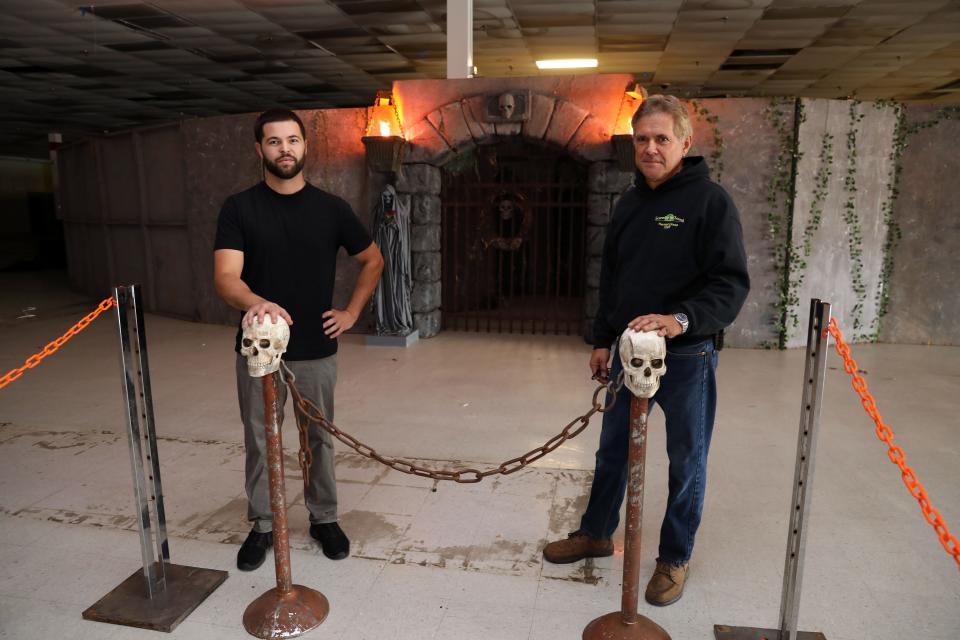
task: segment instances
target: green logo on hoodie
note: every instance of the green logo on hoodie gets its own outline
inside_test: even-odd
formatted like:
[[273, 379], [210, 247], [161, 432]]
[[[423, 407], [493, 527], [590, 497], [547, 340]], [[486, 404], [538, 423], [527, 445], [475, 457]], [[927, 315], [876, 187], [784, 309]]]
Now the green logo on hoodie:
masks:
[[684, 219], [679, 217], [672, 213], [669, 213], [663, 216], [655, 217], [655, 220], [659, 226], [665, 229], [675, 228], [684, 223]]

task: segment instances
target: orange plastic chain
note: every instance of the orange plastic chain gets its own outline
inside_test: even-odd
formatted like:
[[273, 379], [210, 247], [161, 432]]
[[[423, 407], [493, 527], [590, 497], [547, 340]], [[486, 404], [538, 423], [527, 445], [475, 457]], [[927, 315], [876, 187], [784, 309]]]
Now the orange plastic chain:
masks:
[[60, 337], [46, 345], [42, 351], [28, 358], [23, 366], [12, 370], [0, 379], [0, 390], [17, 379], [28, 369], [34, 368], [45, 358], [55, 352], [70, 339], [85, 328], [102, 313], [114, 306], [115, 302], [113, 296], [103, 300], [94, 311], [84, 317]]
[[888, 445], [888, 455], [891, 461], [900, 467], [902, 479], [909, 491], [918, 501], [926, 519], [936, 532], [940, 541], [947, 553], [951, 555], [960, 569], [960, 543], [950, 532], [939, 513], [932, 505], [925, 489], [917, 478], [915, 472], [906, 465], [905, 453], [901, 447], [893, 444], [894, 433], [889, 426], [883, 423], [874, 399], [867, 389], [867, 383], [858, 373], [858, 365], [850, 355], [849, 346], [844, 342], [835, 318], [831, 317], [830, 323], [825, 333], [829, 332], [835, 340], [835, 348], [844, 361], [844, 370], [852, 376], [852, 385], [861, 399], [863, 407], [876, 425], [876, 436]]

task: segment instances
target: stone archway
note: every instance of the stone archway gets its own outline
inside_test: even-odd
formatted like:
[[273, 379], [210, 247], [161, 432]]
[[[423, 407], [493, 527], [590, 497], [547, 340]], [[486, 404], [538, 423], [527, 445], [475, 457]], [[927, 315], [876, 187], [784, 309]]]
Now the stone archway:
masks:
[[406, 130], [407, 145], [397, 186], [401, 198], [408, 198], [411, 206], [412, 228], [411, 244], [413, 276], [412, 305], [415, 325], [423, 338], [432, 337], [440, 331], [442, 298], [441, 269], [441, 167], [466, 151], [509, 137], [518, 137], [526, 141], [555, 148], [588, 165], [588, 179], [585, 276], [584, 335], [588, 336], [597, 309], [600, 261], [606, 227], [616, 198], [629, 184], [633, 174], [619, 170], [615, 161], [608, 125], [578, 105], [560, 97], [535, 93], [531, 95], [529, 117], [525, 122], [489, 123], [483, 117], [487, 95], [469, 96], [437, 108]]

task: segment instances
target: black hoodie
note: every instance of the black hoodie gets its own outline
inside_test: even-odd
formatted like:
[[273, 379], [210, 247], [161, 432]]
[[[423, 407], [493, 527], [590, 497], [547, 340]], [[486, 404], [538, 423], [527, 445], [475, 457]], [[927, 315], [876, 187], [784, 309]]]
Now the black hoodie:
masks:
[[731, 324], [741, 308], [750, 289], [739, 214], [732, 200], [723, 188], [710, 180], [708, 167], [703, 157], [684, 158], [682, 169], [655, 189], [651, 189], [639, 171], [633, 185], [622, 195], [615, 208], [606, 235], [601, 266], [599, 307], [594, 325], [594, 346], [608, 349], [630, 320], [640, 315], [685, 313], [690, 321], [688, 331], [670, 340], [667, 344], [690, 344], [707, 339]]

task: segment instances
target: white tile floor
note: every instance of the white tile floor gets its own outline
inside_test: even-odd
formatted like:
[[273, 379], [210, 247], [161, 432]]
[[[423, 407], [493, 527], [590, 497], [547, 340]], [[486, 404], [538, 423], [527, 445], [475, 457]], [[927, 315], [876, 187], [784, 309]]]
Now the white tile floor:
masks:
[[[294, 581], [322, 591], [332, 603], [329, 620], [307, 637], [354, 640], [460, 638], [519, 640], [576, 639], [590, 619], [619, 608], [622, 556], [565, 566], [542, 564], [541, 545], [575, 527], [589, 485], [599, 420], [586, 431], [528, 470], [475, 485], [452, 485], [399, 474], [340, 448], [337, 459], [342, 524], [353, 540], [352, 558], [335, 563], [325, 559], [307, 535], [298, 470], [287, 462]], [[140, 563], [112, 317], [102, 318], [35, 369], [0, 392], [0, 638], [158, 638], [158, 633], [85, 621], [79, 614], [133, 572]], [[592, 385], [585, 377], [587, 349], [579, 339], [446, 333], [406, 350], [365, 347], [355, 335], [342, 341], [336, 422], [386, 455], [414, 458], [428, 465], [489, 467], [540, 445], [588, 406]], [[801, 629], [824, 631], [828, 640], [960, 639], [960, 574], [903, 486], [834, 356], [825, 395], [801, 605]], [[802, 353], [729, 350], [721, 354], [721, 402], [711, 458], [709, 492], [688, 586], [682, 601], [660, 610], [640, 602], [640, 611], [667, 629], [675, 640], [707, 640], [714, 624], [774, 626], [777, 618], [799, 408]], [[229, 579], [170, 635], [174, 638], [243, 638], [242, 612], [253, 599], [275, 583], [271, 561], [251, 574], [235, 570], [236, 547], [246, 534], [242, 447], [232, 369], [232, 329], [148, 316], [147, 327], [172, 558], [177, 563], [230, 571]], [[960, 386], [960, 348], [878, 345], [854, 348], [886, 420], [949, 526], [960, 534], [960, 463], [956, 415]], [[0, 373], [20, 364], [94, 306], [51, 277], [0, 275], [0, 325], [6, 337], [0, 355]], [[666, 487], [661, 416], [655, 412], [651, 425], [641, 579], [651, 571]], [[18, 318], [26, 306], [38, 307], [32, 318]], [[286, 442], [296, 443], [289, 424]]]

